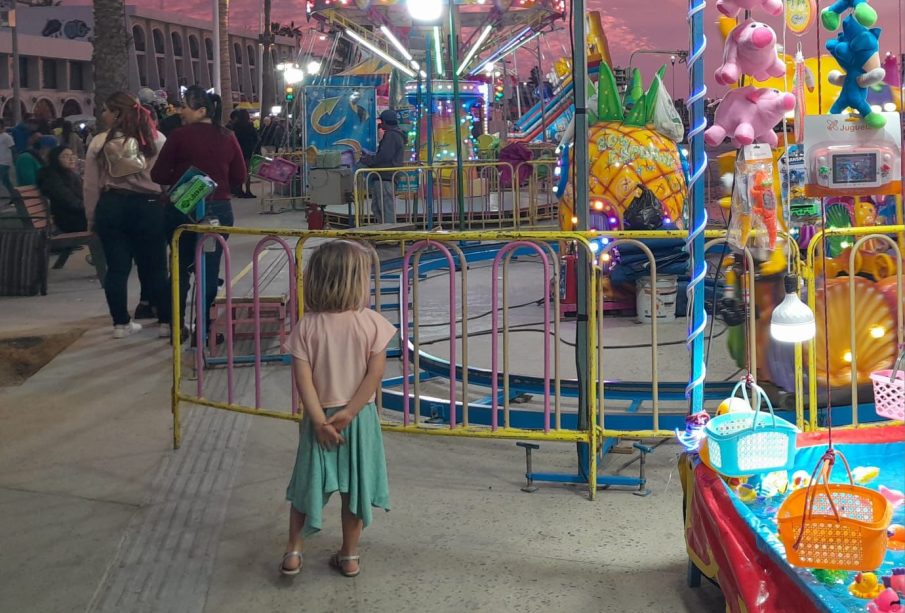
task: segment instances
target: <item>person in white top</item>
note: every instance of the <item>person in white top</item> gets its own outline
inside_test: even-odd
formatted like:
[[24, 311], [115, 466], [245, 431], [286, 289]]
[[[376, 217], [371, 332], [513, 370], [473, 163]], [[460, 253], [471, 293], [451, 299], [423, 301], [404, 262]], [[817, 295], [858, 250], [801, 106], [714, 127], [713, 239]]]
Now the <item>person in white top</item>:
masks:
[[166, 139], [157, 132], [154, 120], [136, 98], [124, 92], [116, 92], [106, 100], [101, 116], [108, 129], [93, 138], [86, 152], [84, 186], [84, 200], [90, 228], [92, 224], [102, 243], [108, 266], [104, 287], [114, 327], [113, 338], [120, 338], [141, 330], [141, 326], [131, 320], [128, 305], [127, 285], [133, 261], [142, 269], [141, 280], [149, 284], [147, 292], [157, 310], [160, 325], [159, 336], [170, 337], [170, 311], [168, 295], [166, 255], [165, 212], [160, 186], [151, 180], [150, 171]]
[[15, 144], [13, 137], [6, 131], [6, 127], [4, 121], [0, 119], [0, 182], [7, 191], [11, 198], [14, 190], [10, 177], [10, 170], [13, 164], [13, 151]]

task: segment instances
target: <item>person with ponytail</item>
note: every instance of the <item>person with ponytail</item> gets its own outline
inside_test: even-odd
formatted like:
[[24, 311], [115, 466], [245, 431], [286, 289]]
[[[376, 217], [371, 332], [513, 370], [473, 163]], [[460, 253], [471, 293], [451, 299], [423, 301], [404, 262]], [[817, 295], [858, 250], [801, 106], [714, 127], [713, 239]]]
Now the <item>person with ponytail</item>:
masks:
[[[184, 93], [184, 104], [181, 110], [182, 126], [172, 132], [163, 147], [151, 172], [151, 179], [164, 186], [171, 186], [177, 183], [187, 170], [193, 167], [210, 177], [218, 186], [205, 202], [205, 223], [215, 221], [221, 226], [234, 226], [234, 217], [230, 199], [233, 186], [240, 189], [246, 178], [245, 158], [235, 135], [222, 125], [222, 102], [219, 95], [209, 93], [199, 86], [191, 86]], [[203, 312], [205, 329], [209, 329], [209, 314], [218, 290], [222, 249], [218, 241], [214, 251], [205, 253], [204, 306]], [[179, 245], [180, 267], [179, 273], [180, 291], [179, 314], [184, 315], [190, 277], [194, 272], [196, 233], [183, 233]], [[167, 210], [169, 231], [192, 220], [171, 206]], [[196, 287], [199, 281], [196, 275]]]
[[167, 275], [165, 210], [162, 204], [160, 187], [151, 179], [150, 171], [166, 138], [157, 132], [153, 118], [134, 96], [124, 92], [116, 92], [106, 100], [100, 117], [108, 129], [94, 136], [89, 145], [85, 159], [84, 198], [88, 221], [100, 238], [108, 266], [104, 288], [114, 327], [113, 338], [122, 338], [141, 330], [141, 326], [132, 320], [129, 313], [127, 288], [133, 262], [138, 266], [145, 291], [157, 311], [160, 337], [170, 337], [170, 302], [168, 298]]

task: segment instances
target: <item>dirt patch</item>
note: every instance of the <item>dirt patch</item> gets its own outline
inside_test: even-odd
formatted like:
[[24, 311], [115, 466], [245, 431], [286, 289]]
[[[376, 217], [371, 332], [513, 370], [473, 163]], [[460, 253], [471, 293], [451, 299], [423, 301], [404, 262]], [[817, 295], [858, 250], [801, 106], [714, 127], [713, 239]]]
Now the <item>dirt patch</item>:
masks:
[[45, 334], [32, 334], [23, 336], [0, 338], [0, 387], [20, 385], [37, 372], [81, 336], [85, 332], [85, 328], [75, 328], [63, 331]]

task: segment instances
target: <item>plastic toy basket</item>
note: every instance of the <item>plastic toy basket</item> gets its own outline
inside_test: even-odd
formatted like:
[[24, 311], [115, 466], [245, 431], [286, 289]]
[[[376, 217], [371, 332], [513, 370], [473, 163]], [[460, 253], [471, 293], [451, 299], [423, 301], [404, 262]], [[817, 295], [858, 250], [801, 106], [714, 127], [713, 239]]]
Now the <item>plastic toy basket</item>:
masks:
[[905, 363], [905, 350], [897, 360], [892, 370], [873, 371], [870, 376], [873, 383], [875, 410], [879, 416], [894, 420], [905, 420], [905, 371], [903, 367]]
[[[795, 456], [797, 428], [786, 420], [775, 416], [772, 404], [761, 387], [752, 382], [752, 387], [759, 401], [755, 411], [733, 412], [717, 416], [710, 420], [705, 427], [710, 464], [717, 472], [729, 477], [741, 477], [792, 468]], [[747, 380], [743, 380], [736, 385], [732, 393], [733, 398], [741, 390], [744, 401], [749, 402], [746, 387]], [[769, 410], [769, 419], [760, 419], [765, 414], [760, 410], [764, 402]]]
[[298, 165], [286, 159], [277, 157], [279, 158], [267, 159], [259, 163], [257, 170], [257, 176], [271, 182], [285, 185], [289, 183], [299, 170]]
[[849, 480], [847, 484], [827, 483], [832, 462], [825, 458], [821, 476], [807, 488], [796, 490], [782, 503], [777, 514], [779, 537], [785, 547], [788, 563], [798, 567], [834, 570], [867, 571], [877, 569], [883, 562], [887, 548], [887, 529], [892, 517], [892, 506], [879, 492], [854, 484], [849, 466], [843, 455], [830, 451], [843, 459]]

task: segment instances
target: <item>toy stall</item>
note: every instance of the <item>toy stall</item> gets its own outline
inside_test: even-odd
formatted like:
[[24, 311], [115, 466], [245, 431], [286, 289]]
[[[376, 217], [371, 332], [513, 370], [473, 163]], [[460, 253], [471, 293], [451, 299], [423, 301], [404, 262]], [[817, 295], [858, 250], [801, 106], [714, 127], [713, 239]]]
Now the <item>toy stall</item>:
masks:
[[[676, 437], [686, 448], [680, 459], [690, 586], [710, 579], [722, 589], [729, 611], [905, 611], [905, 348], [905, 304], [903, 300], [902, 111], [900, 16], [863, 0], [840, 0], [819, 8], [818, 2], [769, 0], [720, 0], [704, 14], [718, 22], [723, 38], [723, 59], [713, 74], [719, 99], [704, 135], [721, 178], [726, 235], [709, 261], [713, 314], [729, 325], [729, 352], [746, 374], [712, 415], [697, 405]], [[815, 36], [819, 29], [821, 49], [806, 49]], [[883, 37], [883, 23], [890, 24], [891, 36]]]

